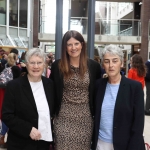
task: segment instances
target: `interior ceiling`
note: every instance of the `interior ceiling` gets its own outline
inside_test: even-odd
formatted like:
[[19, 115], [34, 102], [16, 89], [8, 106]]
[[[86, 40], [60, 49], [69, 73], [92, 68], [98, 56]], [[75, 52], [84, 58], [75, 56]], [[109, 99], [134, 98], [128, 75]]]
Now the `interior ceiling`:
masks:
[[71, 6], [71, 17], [85, 17], [86, 16], [87, 8], [87, 1], [72, 1]]
[[133, 17], [133, 12], [132, 12], [128, 14], [122, 18], [120, 19], [132, 19]]
[[[88, 0], [72, 0], [71, 3], [71, 17], [87, 17], [88, 2]], [[109, 0], [109, 2], [140, 2], [143, 0]], [[127, 19], [132, 18], [132, 16], [130, 13], [129, 16], [124, 16], [126, 17], [123, 19], [129, 18]], [[98, 1], [108, 2], [108, 0], [95, 0]]]

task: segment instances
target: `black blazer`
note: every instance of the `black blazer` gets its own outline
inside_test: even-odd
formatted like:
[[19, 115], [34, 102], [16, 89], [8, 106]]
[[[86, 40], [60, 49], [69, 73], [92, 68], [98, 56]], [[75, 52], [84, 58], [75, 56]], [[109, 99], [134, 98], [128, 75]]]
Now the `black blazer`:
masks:
[[[114, 150], [145, 150], [143, 137], [144, 121], [144, 94], [142, 88], [141, 83], [138, 82], [127, 78], [123, 76], [122, 77], [117, 96], [114, 113], [113, 126], [113, 142]], [[105, 93], [106, 85], [108, 80], [109, 79], [105, 78], [104, 79], [98, 80], [96, 84], [95, 112], [94, 125], [94, 129], [92, 146], [92, 150], [96, 150], [99, 132], [100, 119], [101, 113], [101, 108], [103, 101], [103, 100]]]
[[[37, 142], [37, 141], [32, 140], [29, 135], [31, 131], [32, 127], [34, 127], [38, 129], [38, 114], [36, 105], [32, 91], [30, 84], [28, 80], [27, 75], [24, 76], [16, 79], [9, 82], [6, 88], [6, 93], [5, 93], [3, 105], [2, 110], [2, 119], [9, 129], [7, 142], [8, 144], [8, 150], [19, 150], [34, 150], [34, 145], [36, 148]], [[42, 77], [43, 86], [44, 88], [49, 107], [51, 117], [53, 116], [54, 112], [54, 92], [53, 81], [50, 80], [45, 77]]]
[[[63, 89], [64, 85], [63, 81], [63, 77], [59, 70], [58, 63], [59, 65], [59, 60], [56, 60], [52, 65], [51, 69], [51, 73], [50, 78], [54, 81], [55, 93], [56, 97], [55, 95], [56, 100], [55, 98], [55, 103], [56, 105], [55, 104], [56, 115], [58, 115], [61, 105], [63, 93]], [[100, 64], [93, 60], [89, 59], [88, 60], [88, 67], [90, 79], [89, 92], [90, 105], [90, 109], [93, 116], [93, 106], [94, 92], [94, 88], [96, 80], [96, 79], [101, 78], [101, 69]]]

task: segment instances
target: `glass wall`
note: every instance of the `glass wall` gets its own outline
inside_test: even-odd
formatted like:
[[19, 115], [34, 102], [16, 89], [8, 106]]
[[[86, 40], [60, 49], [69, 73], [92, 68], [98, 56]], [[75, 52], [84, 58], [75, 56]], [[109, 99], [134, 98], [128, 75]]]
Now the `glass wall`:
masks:
[[9, 7], [9, 18], [10, 16], [9, 21], [9, 25], [12, 26], [16, 26], [17, 28], [18, 24], [18, 0], [10, 0]]
[[2, 0], [4, 1], [0, 1], [0, 25], [6, 25], [6, 0]]
[[20, 8], [19, 12], [20, 10], [19, 22], [19, 26], [25, 28], [27, 28], [27, 0], [21, 0], [20, 3]]

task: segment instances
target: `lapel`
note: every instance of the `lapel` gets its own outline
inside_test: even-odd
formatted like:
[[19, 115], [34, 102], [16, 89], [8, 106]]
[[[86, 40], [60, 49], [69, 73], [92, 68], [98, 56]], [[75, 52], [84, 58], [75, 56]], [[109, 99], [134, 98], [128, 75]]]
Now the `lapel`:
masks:
[[120, 108], [120, 106], [121, 106], [123, 101], [126, 96], [126, 91], [125, 93], [126, 89], [125, 91], [126, 85], [126, 78], [123, 74], [121, 80], [120, 85], [118, 91], [118, 92], [115, 105], [114, 112], [114, 122], [116, 122], [117, 116], [119, 112], [118, 112]]
[[27, 77], [27, 75], [26, 75], [22, 77], [22, 82], [23, 90], [24, 94], [29, 102], [30, 102], [33, 107], [33, 108], [37, 113], [37, 110], [34, 98], [31, 87], [29, 81]]

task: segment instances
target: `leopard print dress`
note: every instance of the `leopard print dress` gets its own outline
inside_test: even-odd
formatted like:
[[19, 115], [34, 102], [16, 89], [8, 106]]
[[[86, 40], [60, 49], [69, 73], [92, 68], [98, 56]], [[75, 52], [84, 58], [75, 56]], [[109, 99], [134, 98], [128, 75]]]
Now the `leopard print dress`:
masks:
[[89, 73], [87, 72], [85, 73], [84, 78], [85, 79], [80, 79], [79, 76], [79, 69], [72, 66], [71, 67], [71, 68], [74, 72], [72, 77], [69, 79], [64, 81], [63, 98], [60, 111], [58, 116], [55, 118], [54, 122], [55, 142], [56, 146], [56, 150], [90, 150], [92, 133], [93, 129], [93, 121], [90, 110], [89, 103], [89, 94], [88, 90], [89, 86]]

